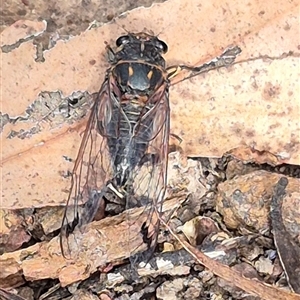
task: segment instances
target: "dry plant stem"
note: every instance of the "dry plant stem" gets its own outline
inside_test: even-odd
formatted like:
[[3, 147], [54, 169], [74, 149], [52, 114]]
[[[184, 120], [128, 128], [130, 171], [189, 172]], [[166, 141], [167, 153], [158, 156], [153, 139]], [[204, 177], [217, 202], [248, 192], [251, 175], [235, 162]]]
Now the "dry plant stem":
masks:
[[272, 197], [271, 206], [270, 216], [274, 241], [280, 261], [285, 273], [290, 289], [296, 293], [300, 293], [300, 284], [299, 280], [300, 276], [300, 264], [299, 260], [300, 256], [300, 248], [286, 229], [283, 222], [282, 213], [282, 203], [284, 199], [286, 192], [286, 188], [289, 182], [286, 177], [281, 177], [274, 189], [274, 193]]
[[225, 265], [222, 264], [210, 258], [191, 245], [187, 242], [180, 239], [174, 231], [161, 219], [162, 224], [164, 224], [169, 231], [180, 244], [195, 258], [197, 262], [204, 266], [216, 275], [233, 284], [237, 287], [242, 289], [245, 291], [258, 296], [266, 300], [300, 300], [300, 295], [287, 292], [283, 290], [278, 289], [264, 283], [260, 282], [256, 280], [251, 280], [244, 277], [238, 272]]

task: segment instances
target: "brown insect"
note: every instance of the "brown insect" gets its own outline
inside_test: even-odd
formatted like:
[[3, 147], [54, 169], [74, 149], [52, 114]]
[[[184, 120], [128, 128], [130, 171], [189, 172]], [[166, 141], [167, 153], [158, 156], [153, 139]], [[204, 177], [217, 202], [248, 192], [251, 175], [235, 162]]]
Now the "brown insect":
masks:
[[[162, 55], [168, 51], [167, 45], [156, 37], [143, 32], [135, 34], [131, 33], [120, 37], [116, 41], [117, 49], [116, 53], [107, 45], [107, 51], [111, 67], [107, 70], [105, 78], [93, 107], [82, 141], [73, 171], [71, 188], [63, 220], [61, 236], [62, 255], [68, 255], [64, 240], [74, 229], [92, 221], [101, 203], [105, 200], [107, 209], [121, 203], [122, 210], [138, 206], [150, 206], [147, 221], [144, 226], [151, 253], [156, 245], [159, 228], [158, 218], [153, 218], [155, 213], [160, 214], [167, 183], [168, 148], [170, 131], [170, 125], [169, 88], [171, 79], [184, 69], [190, 71], [189, 77], [221, 66], [230, 65], [241, 51], [238, 47], [228, 49], [219, 57], [210, 62], [199, 67], [177, 66], [166, 68], [166, 63]], [[84, 203], [83, 208], [78, 205]]]

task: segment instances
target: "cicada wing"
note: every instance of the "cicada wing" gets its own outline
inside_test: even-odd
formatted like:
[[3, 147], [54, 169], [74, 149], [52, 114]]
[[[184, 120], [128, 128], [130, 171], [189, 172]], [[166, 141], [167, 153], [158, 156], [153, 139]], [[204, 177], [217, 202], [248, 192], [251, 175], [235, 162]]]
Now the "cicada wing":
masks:
[[[161, 212], [167, 184], [167, 175], [168, 153], [170, 126], [170, 112], [168, 94], [168, 87], [166, 82], [149, 98], [149, 102], [155, 103], [153, 107], [138, 121], [142, 124], [137, 124], [137, 128], [141, 130], [135, 133], [137, 139], [142, 139], [143, 136], [150, 136], [148, 143], [148, 149], [140, 163], [134, 170], [132, 175], [133, 183], [133, 189], [136, 197], [146, 206], [145, 210], [147, 215], [147, 219], [143, 226], [143, 230], [146, 234], [145, 238], [149, 245], [148, 254], [146, 260], [152, 255], [157, 243], [158, 238]], [[151, 130], [151, 135], [145, 135], [145, 126], [149, 126], [148, 130]]]
[[74, 229], [90, 222], [94, 219], [99, 207], [106, 188], [106, 182], [113, 172], [112, 168], [105, 136], [105, 125], [110, 117], [111, 100], [110, 95], [110, 85], [109, 80], [105, 80], [98, 94], [92, 109], [82, 140], [72, 173], [71, 186], [64, 214], [61, 231], [60, 240], [62, 254], [66, 257], [73, 257], [79, 249], [78, 241], [74, 241], [70, 236]]

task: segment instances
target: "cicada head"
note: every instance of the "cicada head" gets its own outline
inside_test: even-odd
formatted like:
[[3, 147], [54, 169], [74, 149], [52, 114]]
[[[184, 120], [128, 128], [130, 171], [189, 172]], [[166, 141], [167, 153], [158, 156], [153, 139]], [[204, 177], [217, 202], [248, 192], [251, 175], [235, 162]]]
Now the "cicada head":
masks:
[[150, 35], [146, 33], [140, 32], [142, 33], [129, 33], [120, 37], [116, 40], [116, 44], [118, 48], [115, 54], [115, 61], [117, 62], [121, 60], [140, 60], [141, 62], [145, 62], [165, 68], [165, 61], [162, 55], [168, 51], [168, 47], [166, 43], [155, 36]]

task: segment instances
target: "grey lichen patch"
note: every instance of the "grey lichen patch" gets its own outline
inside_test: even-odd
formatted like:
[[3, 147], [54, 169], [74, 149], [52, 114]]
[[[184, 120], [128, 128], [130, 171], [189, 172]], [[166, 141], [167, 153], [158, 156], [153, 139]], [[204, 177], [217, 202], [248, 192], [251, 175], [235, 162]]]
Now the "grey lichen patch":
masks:
[[41, 43], [37, 43], [39, 44], [36, 44], [36, 56], [35, 61], [38, 62], [44, 62], [45, 60], [43, 53], [43, 45]]
[[45, 31], [47, 26], [46, 25], [46, 21], [43, 21], [43, 28], [42, 28], [38, 26], [35, 27], [30, 24], [26, 24], [26, 21], [20, 21], [14, 24], [14, 32], [12, 32], [10, 36], [16, 36], [15, 40], [13, 40], [7, 36], [4, 39], [1, 49], [3, 53], [8, 53], [16, 49], [22, 44], [35, 39], [36, 38], [42, 35]]
[[15, 117], [10, 116], [6, 113], [0, 113], [0, 128], [1, 132], [7, 123], [14, 124], [24, 122], [34, 124], [30, 128], [14, 130], [9, 131], [7, 138], [11, 139], [16, 137], [22, 139], [29, 138], [33, 135], [39, 133], [42, 129], [43, 124], [47, 124], [50, 129], [55, 128], [65, 123], [71, 124], [85, 116], [90, 109], [91, 105], [93, 102], [93, 96], [87, 92], [82, 92], [78, 91], [67, 97], [64, 97], [60, 91], [50, 92], [45, 91], [40, 93], [35, 101], [27, 108], [23, 114]]
[[58, 40], [68, 40], [70, 36], [61, 36], [56, 32], [49, 32], [49, 24], [45, 20], [41, 22], [31, 22], [27, 20], [20, 20], [13, 25], [11, 31], [4, 35], [4, 39], [1, 44], [1, 49], [3, 53], [8, 53], [20, 47], [24, 43], [31, 43], [36, 47], [35, 60], [36, 62], [40, 63], [45, 61], [44, 55], [44, 51], [53, 48], [56, 44]]
[[35, 37], [33, 36], [29, 36], [29, 37], [22, 39], [21, 39], [14, 43], [10, 45], [3, 45], [1, 48], [2, 52], [4, 53], [8, 53], [17, 48], [23, 43], [33, 39]]
[[1, 133], [3, 129], [6, 124], [10, 123], [10, 118], [8, 114], [2, 114], [2, 112], [0, 112], [0, 131]]

